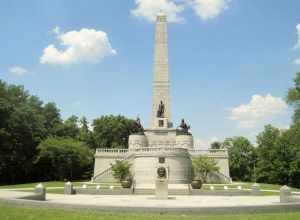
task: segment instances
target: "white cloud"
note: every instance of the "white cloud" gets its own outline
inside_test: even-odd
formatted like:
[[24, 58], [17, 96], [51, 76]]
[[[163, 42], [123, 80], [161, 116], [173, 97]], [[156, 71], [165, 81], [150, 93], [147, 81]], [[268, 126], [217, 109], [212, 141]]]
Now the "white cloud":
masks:
[[198, 16], [204, 20], [212, 19], [220, 15], [221, 13], [222, 12], [227, 9], [231, 0], [193, 0], [191, 4], [195, 11]]
[[10, 68], [9, 71], [10, 73], [16, 76], [22, 76], [27, 74], [28, 73], [30, 72], [26, 69], [22, 67], [18, 66], [14, 66]]
[[161, 10], [167, 14], [169, 22], [179, 22], [185, 19], [181, 15], [185, 8], [192, 7], [196, 13], [201, 19], [205, 20], [212, 19], [218, 16], [225, 10], [229, 7], [229, 5], [232, 0], [135, 0], [136, 8], [131, 11], [132, 14], [137, 17], [142, 17], [152, 22], [155, 21], [156, 16]]
[[269, 94], [265, 96], [257, 95], [253, 95], [249, 103], [238, 106], [232, 109], [230, 119], [238, 122], [239, 126], [242, 128], [254, 128], [257, 124], [261, 122], [265, 122], [273, 117], [286, 111], [288, 105], [282, 99], [278, 97], [274, 97]]
[[61, 34], [60, 33], [60, 27], [56, 26], [56, 27], [52, 29], [52, 33], [56, 34], [57, 35]]
[[296, 27], [297, 35], [297, 42], [295, 46], [294, 45], [294, 49], [299, 49], [300, 47], [300, 25], [299, 23]]
[[78, 31], [72, 31], [64, 33], [61, 33], [59, 27], [55, 27], [52, 31], [53, 33], [57, 34], [57, 38], [60, 42], [63, 49], [58, 49], [55, 45], [51, 44], [44, 49], [43, 54], [40, 59], [40, 63], [45, 64], [55, 64], [60, 65], [77, 63], [84, 62], [97, 62], [109, 55], [116, 54], [116, 51], [112, 48], [106, 33], [102, 31], [98, 31], [94, 29], [88, 29], [84, 28]]
[[295, 60], [294, 59], [294, 64], [300, 65], [300, 58], [299, 58]]
[[131, 11], [132, 14], [137, 17], [142, 17], [152, 22], [155, 21], [156, 16], [161, 10], [165, 13], [167, 14], [169, 23], [170, 22], [179, 22], [183, 20], [183, 19], [180, 15], [180, 14], [184, 9], [184, 5], [182, 4], [176, 3], [175, 1], [167, 0], [135, 0], [136, 8]]

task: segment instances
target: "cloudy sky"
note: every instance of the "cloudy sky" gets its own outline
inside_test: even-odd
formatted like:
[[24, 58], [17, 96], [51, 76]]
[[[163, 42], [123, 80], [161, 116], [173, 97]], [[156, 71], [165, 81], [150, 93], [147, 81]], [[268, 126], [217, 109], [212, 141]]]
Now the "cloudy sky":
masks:
[[153, 68], [154, 18], [161, 8], [167, 13], [170, 22], [169, 29], [170, 72], [172, 83], [172, 102], [173, 122], [178, 125], [181, 118], [185, 118], [191, 125], [193, 133], [199, 144], [204, 145], [211, 141], [233, 136], [242, 135], [254, 140], [257, 133], [262, 130], [264, 125], [269, 123], [282, 128], [287, 128], [290, 123], [292, 110], [285, 104], [284, 99], [296, 72], [300, 70], [300, 0], [277, 1], [271, 0], [114, 0], [107, 1], [87, 0], [39, 0], [25, 1], [11, 0], [0, 2], [1, 49], [0, 54], [0, 78], [8, 82], [23, 85], [33, 94], [37, 95], [45, 102], [56, 102], [64, 119], [73, 114], [80, 116], [85, 115], [90, 120], [105, 114], [121, 114], [134, 119], [139, 114], [146, 128], [149, 123], [151, 108], [151, 84]]

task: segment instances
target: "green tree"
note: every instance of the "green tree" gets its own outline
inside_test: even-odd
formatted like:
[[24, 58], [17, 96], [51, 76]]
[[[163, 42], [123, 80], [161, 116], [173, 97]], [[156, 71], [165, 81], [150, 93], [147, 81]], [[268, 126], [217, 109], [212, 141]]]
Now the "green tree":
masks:
[[211, 149], [222, 149], [223, 148], [222, 143], [216, 141], [216, 142], [211, 143]]
[[32, 162], [34, 161], [36, 154], [36, 147], [47, 135], [45, 127], [45, 117], [43, 114], [43, 104], [37, 97], [29, 95], [29, 94], [22, 86], [8, 85], [4, 82], [0, 80], [0, 182], [11, 183], [22, 181], [30, 181], [34, 176], [34, 167]]
[[300, 72], [298, 72], [294, 80], [294, 87], [289, 89], [288, 91], [288, 95], [287, 95], [286, 99], [288, 103], [288, 104], [292, 105], [295, 109], [294, 113], [293, 118], [294, 123], [300, 123]]
[[253, 146], [247, 138], [243, 137], [233, 137], [235, 138], [227, 139], [226, 142], [225, 146], [228, 148], [229, 160], [230, 175], [232, 179], [236, 180], [245, 181], [251, 181], [253, 177], [256, 157], [255, 150], [254, 146]]
[[82, 142], [80, 142], [71, 138], [59, 138], [51, 137], [40, 143], [38, 147], [39, 152], [37, 158], [35, 162], [36, 164], [42, 172], [41, 175], [44, 175], [44, 179], [50, 179], [61, 180], [68, 179], [70, 180], [80, 178], [90, 169], [93, 163], [93, 152]]
[[200, 178], [204, 183], [207, 182], [207, 178], [209, 173], [219, 172], [219, 167], [217, 166], [217, 162], [211, 158], [208, 158], [210, 157], [200, 155], [192, 160], [193, 168], [194, 179]]
[[261, 182], [271, 183], [274, 178], [273, 172], [277, 173], [277, 169], [275, 166], [274, 161], [274, 157], [276, 145], [276, 143], [279, 139], [281, 134], [279, 129], [274, 127], [270, 125], [266, 125], [268, 126], [265, 126], [264, 131], [260, 133], [257, 137], [257, 144], [258, 144], [256, 152], [257, 152], [257, 161], [256, 165], [255, 174], [256, 181]]
[[93, 121], [94, 133], [95, 148], [99, 147], [102, 148], [128, 148], [128, 141], [129, 135], [138, 132], [138, 131], [135, 125], [135, 121], [131, 119], [126, 118], [123, 116], [116, 116], [111, 115], [107, 116], [103, 116], [100, 118], [96, 119]]
[[62, 120], [60, 114], [60, 112], [55, 103], [48, 103], [44, 105], [43, 112], [45, 119], [45, 127], [48, 136], [58, 136], [63, 135], [59, 133], [61, 130], [63, 125]]
[[61, 136], [66, 137], [72, 138], [75, 139], [79, 139], [80, 129], [78, 123], [79, 125], [78, 117], [74, 115], [71, 116], [65, 120], [63, 124], [62, 131], [60, 132]]

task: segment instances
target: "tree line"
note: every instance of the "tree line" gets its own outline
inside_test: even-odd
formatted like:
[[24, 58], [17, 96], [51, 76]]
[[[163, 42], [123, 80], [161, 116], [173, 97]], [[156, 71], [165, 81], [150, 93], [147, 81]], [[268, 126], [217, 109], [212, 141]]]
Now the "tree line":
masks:
[[[55, 103], [43, 103], [38, 97], [31, 95], [22, 86], [10, 85], [0, 79], [0, 184], [10, 184], [23, 182], [91, 178], [93, 166], [93, 155], [96, 148], [127, 148], [129, 135], [138, 131], [134, 120], [121, 116], [108, 115], [94, 119], [90, 127], [86, 117], [79, 118], [73, 115], [65, 120], [61, 118], [60, 111]], [[224, 148], [228, 149], [229, 157], [230, 174], [233, 180], [285, 184], [300, 188], [300, 73], [298, 73], [294, 81], [294, 87], [289, 89], [286, 99], [288, 104], [294, 107], [293, 122], [289, 129], [280, 129], [270, 125], [265, 126], [264, 131], [257, 135], [257, 146], [254, 146], [246, 137], [238, 137], [228, 138], [221, 142], [212, 143], [211, 148], [216, 149]]]
[[246, 137], [238, 137], [228, 138], [223, 142], [215, 142], [211, 144], [211, 149], [217, 149], [224, 148], [228, 149], [229, 159], [230, 174], [233, 180], [244, 181], [249, 181], [265, 183], [281, 184], [285, 184], [296, 187], [300, 187], [300, 73], [297, 73], [294, 82], [294, 87], [290, 88], [287, 95], [286, 100], [288, 104], [294, 107], [293, 121], [289, 129], [280, 129], [270, 125], [266, 125], [263, 131], [257, 135], [256, 140], [257, 147], [253, 145]]
[[10, 184], [23, 182], [85, 178], [90, 178], [93, 166], [93, 155], [96, 148], [110, 148], [127, 147], [128, 136], [136, 131], [135, 121], [121, 116], [104, 116], [94, 119], [90, 129], [86, 117], [79, 118], [73, 115], [65, 120], [61, 118], [60, 111], [55, 103], [44, 103], [36, 96], [30, 95], [28, 91], [22, 86], [10, 85], [0, 79], [0, 184]]

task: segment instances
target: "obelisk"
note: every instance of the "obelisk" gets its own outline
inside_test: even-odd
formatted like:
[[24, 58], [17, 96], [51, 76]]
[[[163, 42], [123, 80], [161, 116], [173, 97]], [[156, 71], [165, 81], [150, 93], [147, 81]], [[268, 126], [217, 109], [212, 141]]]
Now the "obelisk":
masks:
[[[151, 122], [152, 128], [168, 128], [172, 127], [171, 116], [171, 111], [170, 88], [169, 72], [168, 57], [167, 24], [167, 16], [161, 11], [157, 16], [156, 22], [156, 26], [154, 56], [154, 70], [153, 87], [152, 114], [152, 118]], [[164, 109], [161, 115], [158, 110], [161, 110]]]

